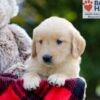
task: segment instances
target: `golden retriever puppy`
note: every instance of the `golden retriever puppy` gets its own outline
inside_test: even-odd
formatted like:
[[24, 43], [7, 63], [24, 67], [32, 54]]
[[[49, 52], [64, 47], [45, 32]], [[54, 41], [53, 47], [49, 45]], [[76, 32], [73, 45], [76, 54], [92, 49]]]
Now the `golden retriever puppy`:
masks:
[[54, 85], [63, 86], [65, 82], [66, 79], [75, 78], [79, 77], [80, 65], [81, 58], [79, 57], [83, 54], [86, 44], [86, 43], [84, 39], [80, 34], [78, 30], [68, 21], [65, 19], [57, 17], [50, 17], [44, 21], [37, 27], [34, 30], [33, 35], [32, 54], [31, 56], [26, 63], [26, 72], [23, 76], [22, 78], [24, 79], [24, 88], [29, 90], [34, 89], [35, 89], [39, 86], [41, 79], [46, 79], [51, 83]]

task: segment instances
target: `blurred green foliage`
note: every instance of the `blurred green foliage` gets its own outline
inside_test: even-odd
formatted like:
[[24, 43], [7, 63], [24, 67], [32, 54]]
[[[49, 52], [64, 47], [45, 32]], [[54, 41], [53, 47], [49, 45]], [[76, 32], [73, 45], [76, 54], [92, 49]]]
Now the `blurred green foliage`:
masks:
[[82, 1], [80, 0], [24, 0], [24, 2], [21, 6], [19, 15], [16, 17], [12, 19], [12, 22], [16, 23], [20, 25], [26, 29], [30, 36], [32, 36], [32, 32], [33, 28], [34, 28], [42, 21], [47, 18], [51, 16], [58, 16], [63, 17], [67, 19], [73, 23], [75, 27], [79, 30], [85, 39], [86, 39], [87, 45], [84, 55], [81, 57], [83, 57], [81, 67], [81, 75], [86, 78], [88, 86], [87, 91], [87, 100], [100, 100], [100, 98], [95, 96], [95, 89], [98, 84], [100, 84], [100, 20], [92, 19], [93, 20], [87, 19], [83, 19], [82, 16]]

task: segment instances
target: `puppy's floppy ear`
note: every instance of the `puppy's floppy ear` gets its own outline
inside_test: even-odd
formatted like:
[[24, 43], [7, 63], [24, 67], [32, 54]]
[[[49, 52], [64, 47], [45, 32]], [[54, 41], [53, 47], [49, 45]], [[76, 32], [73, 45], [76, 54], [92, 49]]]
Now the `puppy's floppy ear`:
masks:
[[[32, 47], [32, 57], [35, 57], [36, 55], [36, 45], [34, 36], [33, 35]], [[34, 35], [34, 30], [33, 33]]]
[[77, 30], [75, 30], [72, 35], [72, 48], [71, 52], [73, 56], [74, 57], [78, 57], [82, 55], [85, 49], [86, 44], [85, 40], [80, 34]]
[[33, 38], [32, 45], [32, 57], [35, 57], [36, 55], [36, 44], [34, 39]]

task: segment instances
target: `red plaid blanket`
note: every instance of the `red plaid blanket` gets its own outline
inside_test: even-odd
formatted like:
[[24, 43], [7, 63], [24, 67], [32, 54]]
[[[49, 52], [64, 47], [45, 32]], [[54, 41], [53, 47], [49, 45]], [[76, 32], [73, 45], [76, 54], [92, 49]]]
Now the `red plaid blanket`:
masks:
[[30, 91], [24, 90], [22, 84], [23, 84], [23, 80], [20, 80], [16, 78], [18, 77], [11, 75], [7, 75], [8, 74], [4, 75], [0, 75], [0, 100], [83, 100], [84, 90], [85, 85], [84, 81], [79, 78], [67, 80], [66, 81], [65, 85], [62, 87], [58, 87], [50, 85], [46, 80], [43, 80], [40, 85], [40, 86], [37, 90], [33, 91]]

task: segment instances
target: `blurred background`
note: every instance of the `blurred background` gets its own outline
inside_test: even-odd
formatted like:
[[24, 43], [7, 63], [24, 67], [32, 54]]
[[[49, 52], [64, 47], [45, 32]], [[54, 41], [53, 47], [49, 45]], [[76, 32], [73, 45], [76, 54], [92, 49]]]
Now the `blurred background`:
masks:
[[87, 85], [87, 96], [86, 100], [100, 100], [100, 20], [92, 19], [82, 19], [82, 0], [17, 0], [19, 5], [20, 9], [19, 15], [11, 20], [12, 23], [16, 23], [25, 28], [29, 35], [32, 37], [32, 33], [33, 29], [34, 28], [42, 21], [47, 18], [51, 16], [58, 16], [63, 17], [67, 19], [72, 22], [74, 26], [78, 29], [85, 39], [86, 39], [87, 45], [84, 55], [82, 57], [81, 70], [80, 74], [87, 80], [88, 87]]

